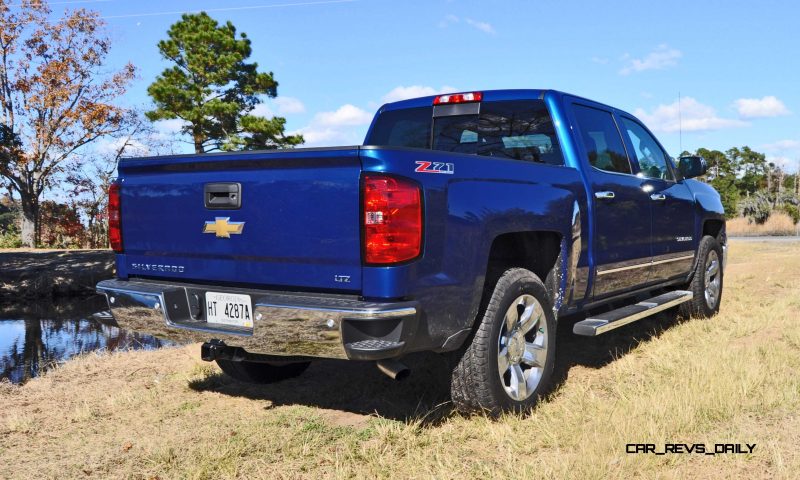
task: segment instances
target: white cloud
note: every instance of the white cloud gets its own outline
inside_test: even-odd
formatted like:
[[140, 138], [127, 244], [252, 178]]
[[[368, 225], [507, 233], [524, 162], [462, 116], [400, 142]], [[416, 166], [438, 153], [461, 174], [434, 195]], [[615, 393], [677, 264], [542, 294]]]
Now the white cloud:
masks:
[[465, 18], [465, 22], [469, 25], [485, 33], [494, 35], [496, 32], [493, 26], [486, 22], [477, 21], [469, 18]]
[[[469, 18], [464, 18], [463, 21], [468, 25], [478, 30], [488, 34], [495, 34], [496, 32], [493, 26], [489, 23], [476, 20]], [[455, 15], [449, 14], [442, 19], [438, 24], [440, 28], [446, 28], [452, 25], [460, 23], [462, 19]]]
[[279, 115], [288, 115], [305, 113], [306, 109], [304, 104], [299, 99], [292, 97], [278, 97], [273, 100], [273, 102], [277, 107], [277, 111]]
[[162, 120], [154, 122], [154, 127], [157, 132], [170, 135], [174, 135], [180, 133], [183, 126], [186, 125], [186, 122], [180, 119], [171, 119], [167, 120]]
[[771, 163], [781, 168], [785, 172], [791, 173], [798, 172], [800, 165], [800, 160], [789, 158], [791, 157], [776, 155], [766, 155], [766, 162]]
[[[102, 155], [116, 155], [123, 146], [124, 148], [123, 156], [128, 157], [137, 157], [151, 155], [151, 149], [140, 141], [135, 139], [121, 138], [101, 138], [94, 144], [94, 151]], [[127, 146], [125, 145], [127, 141]]]
[[737, 99], [733, 104], [742, 118], [758, 118], [782, 116], [788, 115], [791, 113], [785, 105], [779, 99], [774, 96], [766, 96], [762, 98], [745, 98]]
[[439, 27], [442, 28], [446, 28], [451, 25], [455, 24], [460, 22], [460, 18], [454, 15], [450, 14], [446, 16], [445, 17], [445, 18], [439, 22]]
[[683, 55], [681, 51], [670, 47], [665, 44], [661, 44], [654, 50], [648, 54], [643, 58], [632, 58], [627, 54], [622, 57], [627, 61], [626, 65], [618, 72], [623, 75], [628, 75], [635, 72], [640, 72], [648, 70], [660, 70], [676, 66], [678, 61]]
[[305, 105], [298, 99], [291, 97], [279, 97], [259, 104], [249, 113], [252, 115], [270, 118], [277, 115], [282, 116], [305, 113]]
[[368, 124], [371, 122], [373, 115], [366, 111], [351, 104], [346, 104], [333, 111], [317, 113], [312, 120], [312, 124], [328, 127], [355, 126]]
[[249, 112], [249, 115], [270, 118], [274, 116], [274, 112], [267, 103], [260, 103], [254, 107], [252, 111]]
[[442, 93], [450, 93], [458, 91], [455, 87], [447, 86], [443, 86], [438, 89], [428, 86], [413, 85], [409, 86], [400, 86], [396, 87], [382, 97], [382, 103], [390, 103], [407, 99], [434, 95]]
[[302, 146], [309, 147], [351, 145], [360, 144], [363, 139], [363, 134], [359, 135], [354, 129], [349, 130], [343, 129], [319, 127], [310, 125], [290, 134], [299, 133], [303, 135], [305, 142]]
[[367, 127], [371, 122], [373, 114], [351, 104], [346, 104], [333, 111], [320, 112], [314, 115], [310, 123], [306, 126], [293, 133], [302, 133], [305, 140], [304, 146], [327, 146], [360, 144], [364, 137]]
[[762, 145], [760, 148], [767, 152], [767, 161], [774, 163], [786, 171], [791, 172], [796, 172], [800, 171], [800, 140], [788, 139]]
[[648, 125], [652, 130], [662, 132], [677, 132], [681, 129], [686, 132], [716, 130], [746, 126], [746, 122], [736, 119], [728, 119], [719, 117], [713, 107], [701, 103], [691, 97], [684, 97], [681, 101], [666, 105], [660, 105], [650, 112], [640, 108], [635, 110], [634, 114]]
[[785, 151], [796, 150], [800, 151], [800, 140], [787, 139], [767, 144], [762, 145], [762, 149], [769, 151]]
[[283, 116], [301, 113], [305, 113], [307, 107], [299, 100], [292, 97], [279, 97], [267, 102], [259, 103], [249, 114], [261, 117], [271, 118], [276, 115]]

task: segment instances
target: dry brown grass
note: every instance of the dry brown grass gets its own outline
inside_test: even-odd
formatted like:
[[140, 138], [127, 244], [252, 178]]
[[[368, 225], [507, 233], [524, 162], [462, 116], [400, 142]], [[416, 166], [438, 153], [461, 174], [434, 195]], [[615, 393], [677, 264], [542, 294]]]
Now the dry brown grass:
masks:
[[726, 231], [729, 236], [800, 236], [800, 224], [795, 225], [789, 215], [781, 212], [773, 212], [767, 221], [762, 226], [755, 223], [746, 218], [741, 217], [728, 220], [726, 226]]
[[[508, 416], [495, 421], [482, 417], [463, 418], [434, 405], [446, 398], [443, 369], [429, 359], [414, 360], [416, 370], [407, 383], [393, 384], [368, 364], [325, 362], [314, 364], [302, 378], [267, 387], [248, 387], [230, 383], [213, 365], [199, 362], [197, 346], [157, 351], [83, 356], [21, 387], [0, 384], [0, 478], [517, 478], [795, 478], [800, 469], [800, 320], [800, 243], [733, 243], [721, 314], [710, 320], [677, 321], [664, 318], [641, 321], [596, 339], [574, 338], [568, 321], [559, 327], [558, 372], [563, 381], [550, 400], [526, 417]], [[753, 455], [625, 455], [626, 443], [702, 442], [757, 443]]]

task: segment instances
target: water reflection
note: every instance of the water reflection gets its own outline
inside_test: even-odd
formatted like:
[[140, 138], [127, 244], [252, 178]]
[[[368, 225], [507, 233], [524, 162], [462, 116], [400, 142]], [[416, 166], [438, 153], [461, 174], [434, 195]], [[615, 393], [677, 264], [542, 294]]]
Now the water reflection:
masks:
[[97, 296], [85, 298], [61, 300], [57, 303], [34, 303], [27, 305], [0, 305], [0, 381], [7, 379], [14, 383], [22, 383], [40, 374], [49, 368], [78, 354], [103, 349], [111, 351], [129, 349], [153, 349], [169, 344], [169, 342], [103, 325], [92, 319], [92, 314], [107, 308], [102, 297]]

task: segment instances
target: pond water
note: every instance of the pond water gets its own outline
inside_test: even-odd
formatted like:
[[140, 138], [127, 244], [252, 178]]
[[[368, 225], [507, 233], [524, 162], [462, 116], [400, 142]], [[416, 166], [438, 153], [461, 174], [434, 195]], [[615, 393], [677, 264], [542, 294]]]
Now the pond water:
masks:
[[153, 349], [170, 344], [166, 341], [100, 324], [92, 318], [93, 314], [107, 309], [104, 298], [99, 296], [61, 299], [56, 302], [25, 301], [23, 305], [0, 305], [0, 381], [8, 380], [14, 383], [22, 383], [63, 362], [78, 354], [100, 350], [112, 351], [134, 349]]

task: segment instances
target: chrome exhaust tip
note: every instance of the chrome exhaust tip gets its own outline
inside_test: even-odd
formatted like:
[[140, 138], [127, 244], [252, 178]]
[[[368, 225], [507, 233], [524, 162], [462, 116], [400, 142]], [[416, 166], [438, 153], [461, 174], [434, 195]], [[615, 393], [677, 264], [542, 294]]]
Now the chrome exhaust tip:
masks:
[[410, 369], [404, 364], [396, 360], [390, 359], [384, 360], [377, 360], [376, 365], [381, 372], [396, 381], [401, 381], [406, 379], [410, 374]]

